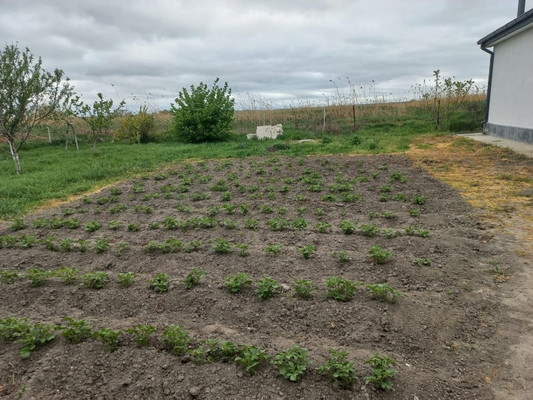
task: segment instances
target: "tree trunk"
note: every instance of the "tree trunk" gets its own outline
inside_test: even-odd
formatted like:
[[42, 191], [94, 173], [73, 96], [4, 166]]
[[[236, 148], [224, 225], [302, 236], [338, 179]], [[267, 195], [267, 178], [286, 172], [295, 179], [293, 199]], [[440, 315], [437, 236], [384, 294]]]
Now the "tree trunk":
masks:
[[22, 171], [18, 154], [18, 152], [15, 146], [15, 143], [10, 140], [9, 139], [10, 151], [11, 149], [11, 154], [15, 163], [17, 171], [17, 174], [22, 174]]

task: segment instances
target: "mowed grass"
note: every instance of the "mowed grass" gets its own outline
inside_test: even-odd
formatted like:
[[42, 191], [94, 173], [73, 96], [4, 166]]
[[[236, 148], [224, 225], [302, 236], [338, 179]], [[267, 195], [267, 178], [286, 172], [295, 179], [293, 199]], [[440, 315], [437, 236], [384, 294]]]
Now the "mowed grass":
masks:
[[[92, 144], [84, 137], [80, 137], [80, 150], [76, 150], [72, 144], [65, 150], [63, 139], [56, 139], [53, 143], [37, 140], [26, 143], [19, 153], [23, 171], [23, 175], [17, 175], [7, 144], [0, 145], [0, 199], [0, 220], [7, 220], [19, 217], [39, 207], [57, 203], [95, 190], [118, 181], [170, 167], [174, 164], [190, 160], [260, 156], [275, 153], [286, 156], [297, 156], [331, 154], [373, 154], [406, 152], [413, 137], [424, 135], [434, 136], [431, 122], [395, 117], [393, 123], [382, 117], [375, 121], [368, 121], [363, 129], [336, 134], [296, 130], [289, 124], [285, 125], [285, 132], [280, 140], [247, 140], [245, 134], [235, 134], [227, 142], [195, 144], [184, 144], [171, 139], [165, 141], [134, 145], [122, 142], [107, 141], [97, 144], [97, 151], [93, 153]], [[248, 133], [255, 131], [253, 123]]]

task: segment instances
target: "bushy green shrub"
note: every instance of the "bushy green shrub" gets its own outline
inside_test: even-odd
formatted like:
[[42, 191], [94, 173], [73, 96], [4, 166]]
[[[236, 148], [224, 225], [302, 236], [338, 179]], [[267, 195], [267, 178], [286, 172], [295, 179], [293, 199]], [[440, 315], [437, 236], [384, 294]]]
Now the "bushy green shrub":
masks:
[[234, 106], [235, 100], [231, 96], [231, 91], [226, 81], [223, 87], [218, 87], [219, 77], [214, 82], [211, 88], [202, 82], [197, 86], [191, 85], [190, 91], [184, 87], [175, 100], [176, 105], [171, 104], [171, 112], [173, 116], [173, 124], [172, 131], [178, 138], [186, 142], [196, 143], [225, 140], [229, 135], [233, 126]]
[[137, 114], [128, 114], [123, 117], [120, 122], [120, 127], [116, 133], [117, 140], [128, 140], [133, 143], [146, 143], [150, 141], [150, 136], [154, 128], [155, 122], [153, 114], [149, 114], [147, 106], [141, 106]]

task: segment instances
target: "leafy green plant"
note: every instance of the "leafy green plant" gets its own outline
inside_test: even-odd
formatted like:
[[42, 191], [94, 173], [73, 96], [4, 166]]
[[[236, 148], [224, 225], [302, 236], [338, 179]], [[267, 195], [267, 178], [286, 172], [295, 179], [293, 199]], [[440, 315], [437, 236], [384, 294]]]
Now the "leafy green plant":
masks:
[[281, 251], [284, 246], [283, 244], [269, 244], [261, 250], [265, 251], [268, 255], [276, 257], [280, 255]]
[[343, 250], [341, 251], [332, 253], [333, 257], [335, 258], [342, 263], [344, 263], [352, 260], [352, 258], [347, 251]]
[[127, 224], [127, 230], [131, 232], [136, 232], [140, 230], [140, 225], [136, 223], [131, 223]]
[[431, 266], [432, 263], [430, 259], [426, 258], [416, 258], [413, 260], [413, 264], [417, 265], [430, 266]]
[[14, 236], [10, 235], [4, 235], [0, 236], [0, 248], [11, 248], [18, 242], [18, 238]]
[[193, 288], [193, 287], [198, 285], [202, 277], [209, 275], [207, 271], [200, 270], [196, 268], [191, 269], [193, 270], [185, 277], [185, 279], [181, 281], [185, 284], [185, 288], [188, 290]]
[[232, 243], [227, 240], [220, 238], [218, 238], [213, 241], [210, 242], [214, 245], [212, 248], [216, 253], [221, 254], [226, 254], [230, 252], [231, 252], [232, 247]]
[[89, 241], [81, 239], [80, 238], [77, 242], [78, 247], [78, 251], [82, 252], [80, 253], [85, 253], [87, 250], [89, 243]]
[[75, 344], [77, 344], [85, 340], [91, 336], [92, 332], [92, 326], [87, 321], [83, 319], [79, 320], [75, 320], [69, 317], [64, 317], [63, 320], [67, 322], [65, 326], [60, 326], [59, 328], [63, 337]]
[[38, 287], [44, 285], [51, 275], [51, 271], [45, 271], [39, 268], [33, 268], [28, 270], [25, 274], [26, 278], [30, 280], [30, 285], [33, 287]]
[[410, 236], [414, 236], [425, 237], [429, 236], [429, 230], [422, 229], [416, 226], [410, 226], [406, 228], [405, 227], [405, 232]]
[[104, 327], [98, 331], [92, 333], [93, 338], [97, 339], [101, 341], [106, 345], [109, 352], [113, 352], [118, 347], [119, 339], [124, 332], [120, 330], [115, 331], [109, 328]]
[[243, 366], [250, 375], [254, 375], [261, 364], [267, 360], [268, 360], [268, 356], [265, 351], [258, 347], [253, 345], [243, 345], [242, 348], [237, 357], [235, 357], [235, 362], [239, 365]]
[[271, 277], [263, 277], [257, 281], [256, 285], [256, 289], [255, 294], [262, 300], [268, 299], [278, 293], [280, 288], [279, 284]]
[[234, 229], [237, 227], [237, 222], [231, 219], [227, 218], [222, 221], [222, 225], [224, 228], [229, 230]]
[[81, 276], [82, 281], [82, 285], [83, 285], [89, 288], [96, 289], [103, 289], [105, 282], [109, 280], [109, 274], [105, 272], [92, 272], [90, 273], [86, 273]]
[[86, 224], [84, 229], [89, 232], [94, 232], [100, 229], [101, 228], [101, 224], [99, 222], [95, 221], [91, 221]]
[[192, 341], [187, 330], [183, 326], [170, 324], [165, 329], [162, 334], [165, 345], [170, 349], [171, 353], [178, 356], [184, 354], [188, 349], [189, 343]]
[[392, 303], [396, 303], [399, 298], [405, 295], [404, 293], [392, 287], [387, 283], [381, 283], [379, 284], [367, 284], [367, 288], [372, 292], [374, 298], [381, 301]]
[[234, 341], [222, 341], [219, 346], [219, 357], [220, 361], [225, 362], [227, 362], [234, 361], [236, 356], [239, 354], [238, 344]]
[[34, 246], [37, 242], [35, 235], [31, 235], [25, 234], [21, 236], [20, 237], [20, 245], [24, 248], [30, 248]]
[[328, 223], [324, 222], [319, 222], [315, 225], [315, 229], [320, 233], [324, 233], [322, 234], [328, 233], [332, 225]]
[[56, 242], [57, 242], [57, 238], [52, 236], [46, 236], [45, 238], [41, 240], [44, 244], [46, 249], [50, 251], [58, 251], [59, 249], [59, 247]]
[[149, 285], [150, 289], [152, 289], [160, 293], [163, 293], [168, 291], [169, 283], [169, 276], [165, 273], [158, 273], [152, 278], [148, 280]]
[[131, 245], [129, 243], [125, 242], [119, 242], [117, 245], [117, 252], [120, 253], [124, 252], [130, 249], [131, 247]]
[[137, 276], [138, 275], [132, 272], [126, 272], [124, 273], [118, 273], [117, 276], [117, 282], [120, 286], [125, 287], [131, 287], [134, 281]]
[[375, 246], [370, 246], [368, 250], [371, 257], [376, 263], [381, 264], [385, 263], [393, 257], [394, 257], [394, 253], [385, 249], [382, 248], [378, 245], [373, 245]]
[[410, 216], [415, 217], [419, 216], [420, 214], [420, 209], [418, 208], [412, 208], [414, 209], [409, 209], [409, 212]]
[[184, 244], [183, 249], [185, 252], [189, 253], [199, 251], [200, 247], [202, 246], [203, 242], [200, 241], [195, 239], [190, 242]]
[[236, 275], [231, 275], [227, 277], [224, 281], [225, 286], [227, 290], [231, 293], [237, 293], [241, 291], [244, 285], [251, 285], [252, 281], [247, 274], [243, 273], [239, 273]]
[[285, 229], [289, 226], [289, 222], [285, 219], [277, 217], [276, 218], [268, 220], [265, 224], [273, 231], [281, 231]]
[[316, 246], [312, 245], [305, 245], [307, 246], [298, 247], [297, 249], [302, 255], [304, 259], [308, 259], [314, 254], [315, 254], [317, 250]]
[[94, 249], [96, 253], [102, 253], [108, 250], [109, 250], [110, 246], [109, 241], [107, 238], [100, 238], [94, 243], [93, 248]]
[[28, 330], [21, 335], [18, 341], [24, 345], [20, 350], [20, 354], [22, 358], [26, 358], [30, 356], [32, 352], [38, 348], [43, 346], [56, 338], [54, 333], [56, 326], [52, 324], [38, 324], [29, 325]]
[[352, 299], [356, 293], [357, 287], [363, 284], [357, 281], [352, 281], [347, 279], [340, 276], [333, 276], [326, 279], [326, 287], [329, 288], [325, 298], [331, 298], [340, 301], [346, 302]]
[[373, 367], [372, 374], [364, 377], [365, 384], [371, 383], [375, 383], [379, 389], [384, 390], [389, 390], [393, 388], [393, 383], [389, 380], [398, 372], [390, 366], [396, 363], [396, 359], [381, 354], [377, 352], [365, 359], [365, 364], [369, 364]]
[[427, 200], [427, 196], [422, 195], [420, 194], [416, 194], [412, 199], [412, 203], [417, 205], [421, 205], [425, 204]]
[[0, 271], [0, 282], [4, 284], [12, 284], [16, 282], [20, 277], [19, 273], [17, 271], [13, 270], [3, 270], [5, 271]]
[[26, 318], [7, 317], [4, 319], [0, 319], [0, 336], [9, 341], [13, 341], [19, 338], [27, 333], [30, 328], [30, 324], [28, 322]]
[[64, 266], [62, 266], [62, 267], [52, 273], [52, 275], [58, 277], [63, 280], [64, 283], [68, 285], [72, 284], [76, 281], [80, 274], [80, 269]]
[[241, 243], [234, 246], [239, 249], [239, 256], [244, 257], [248, 256], [249, 254], [248, 249], [251, 243], [249, 242], [245, 243]]
[[372, 224], [364, 224], [359, 227], [361, 230], [364, 236], [366, 236], [370, 237], [378, 235], [381, 230], [380, 227], [377, 226]]
[[182, 247], [182, 243], [179, 239], [175, 238], [169, 238], [162, 242], [163, 243], [158, 243], [158, 248], [164, 253], [174, 253], [179, 252]]
[[13, 231], [18, 231], [26, 228], [27, 226], [27, 224], [22, 218], [18, 218], [14, 220], [10, 226], [10, 230]]
[[297, 295], [303, 299], [308, 299], [312, 297], [311, 292], [317, 288], [313, 281], [311, 281], [304, 279], [298, 279], [296, 280], [295, 281], [295, 285], [294, 289]]
[[131, 328], [126, 329], [126, 332], [134, 336], [135, 342], [142, 347], [147, 346], [150, 335], [156, 332], [157, 330], [156, 326], [139, 324], [134, 327], [129, 327]]
[[356, 227], [355, 223], [351, 221], [347, 220], [343, 220], [339, 225], [339, 227], [343, 230], [344, 234], [348, 235], [353, 233], [355, 231]]
[[75, 242], [74, 239], [70, 238], [63, 238], [65, 239], [61, 239], [59, 243], [59, 246], [63, 252], [69, 252], [72, 248]]
[[334, 380], [339, 382], [340, 386], [344, 389], [348, 389], [351, 385], [353, 381], [357, 379], [354, 370], [354, 362], [347, 361], [348, 351], [333, 349], [329, 351], [331, 355], [327, 360], [326, 364], [318, 368], [317, 369], [319, 373], [330, 375]]
[[279, 368], [280, 374], [290, 381], [295, 382], [300, 380], [307, 368], [311, 363], [308, 350], [295, 344], [293, 347], [288, 350], [277, 354], [271, 363]]
[[291, 222], [290, 225], [292, 229], [297, 230], [304, 230], [307, 226], [307, 221], [303, 218], [297, 218]]

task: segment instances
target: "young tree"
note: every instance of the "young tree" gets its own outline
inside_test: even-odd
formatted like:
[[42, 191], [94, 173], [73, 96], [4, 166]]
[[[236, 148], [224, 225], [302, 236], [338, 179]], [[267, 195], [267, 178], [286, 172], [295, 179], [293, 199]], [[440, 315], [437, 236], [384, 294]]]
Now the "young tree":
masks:
[[443, 78], [440, 74], [440, 69], [433, 72], [434, 79], [432, 83], [431, 81], [415, 85], [414, 89], [425, 103], [428, 111], [434, 121], [438, 130], [449, 127], [450, 118], [459, 108], [464, 101], [466, 96], [470, 93], [474, 84], [474, 80], [458, 81], [453, 81], [453, 77]]
[[91, 136], [93, 140], [93, 151], [96, 151], [96, 141], [101, 138], [105, 130], [110, 129], [113, 119], [115, 118], [120, 114], [125, 104], [124, 100], [121, 101], [117, 107], [113, 110], [113, 99], [105, 100], [101, 92], [97, 94], [99, 100], [95, 101], [92, 106], [85, 104], [81, 101], [76, 105], [77, 111], [77, 115], [83, 119], [88, 125], [91, 131]]
[[62, 70], [56, 68], [52, 73], [42, 69], [42, 61], [40, 57], [36, 60], [28, 48], [21, 52], [16, 44], [6, 45], [5, 50], [0, 52], [0, 134], [7, 140], [18, 174], [22, 173], [19, 157], [19, 151], [22, 145], [28, 138], [33, 128], [37, 125], [51, 117], [55, 110], [70, 99], [74, 94], [73, 88], [69, 83]]
[[197, 87], [191, 85], [190, 92], [184, 87], [175, 100], [177, 107], [171, 104], [171, 112], [174, 118], [173, 125], [173, 131], [178, 137], [187, 142], [198, 143], [202, 142], [224, 140], [229, 136], [233, 125], [234, 107], [235, 99], [231, 97], [231, 91], [226, 81], [223, 87], [218, 86], [219, 78], [216, 78], [211, 88], [201, 82]]

